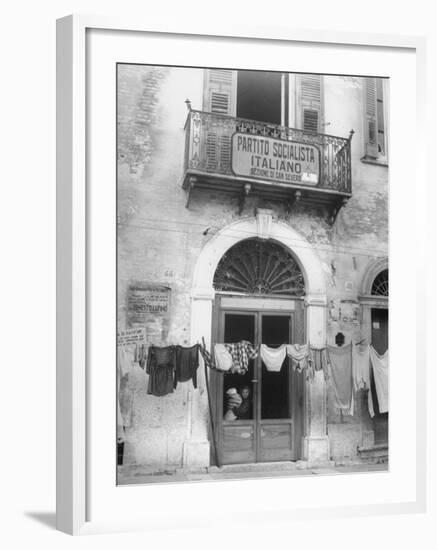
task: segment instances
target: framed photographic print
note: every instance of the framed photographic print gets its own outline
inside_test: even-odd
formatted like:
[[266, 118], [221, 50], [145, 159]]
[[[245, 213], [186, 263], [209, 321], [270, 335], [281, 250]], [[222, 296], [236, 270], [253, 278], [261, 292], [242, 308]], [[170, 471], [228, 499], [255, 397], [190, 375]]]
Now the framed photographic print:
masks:
[[424, 81], [423, 40], [409, 37], [347, 35], [288, 30], [166, 29], [98, 18], [72, 16], [58, 21], [58, 472], [58, 529], [74, 534], [99, 530], [209, 524], [224, 517], [231, 493], [245, 494], [239, 519], [253, 520], [423, 510], [425, 500], [424, 367], [423, 337], [414, 266], [422, 266], [418, 219], [405, 223], [405, 210], [425, 186], [418, 128], [424, 122], [419, 100]]

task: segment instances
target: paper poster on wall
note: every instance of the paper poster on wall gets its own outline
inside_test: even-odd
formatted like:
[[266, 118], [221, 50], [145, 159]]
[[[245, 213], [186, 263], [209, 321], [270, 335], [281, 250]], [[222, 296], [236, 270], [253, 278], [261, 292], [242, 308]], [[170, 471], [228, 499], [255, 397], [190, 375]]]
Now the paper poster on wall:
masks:
[[145, 337], [146, 332], [144, 328], [140, 327], [135, 328], [120, 330], [117, 333], [117, 344], [121, 346], [135, 344], [140, 343], [144, 343]]
[[130, 323], [144, 323], [148, 317], [167, 316], [170, 310], [170, 299], [171, 289], [163, 285], [144, 283], [135, 283], [129, 287], [128, 294], [128, 319]]

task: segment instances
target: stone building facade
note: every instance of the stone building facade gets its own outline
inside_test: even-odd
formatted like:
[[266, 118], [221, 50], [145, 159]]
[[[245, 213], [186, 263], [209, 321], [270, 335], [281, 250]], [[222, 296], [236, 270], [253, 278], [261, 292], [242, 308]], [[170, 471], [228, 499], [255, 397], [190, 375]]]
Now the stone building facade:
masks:
[[[274, 317], [286, 316], [292, 342], [339, 346], [366, 341], [385, 351], [388, 335], [388, 82], [372, 78], [266, 73], [118, 64], [117, 73], [118, 229], [118, 330], [135, 327], [145, 328], [146, 346], [177, 344], [187, 346], [204, 341], [208, 348], [232, 332], [232, 314], [261, 328], [266, 315], [276, 327]], [[298, 460], [314, 465], [333, 461], [341, 463], [375, 460], [388, 454], [388, 415], [369, 416], [366, 391], [356, 392], [354, 415], [345, 415], [336, 409], [331, 380], [318, 371], [313, 381], [293, 374], [285, 381], [290, 393], [281, 395], [288, 412], [276, 422], [262, 408], [261, 399], [275, 399], [261, 388], [264, 374], [252, 372], [258, 408], [250, 422], [228, 425], [223, 420], [223, 383], [215, 373], [209, 373], [209, 399], [202, 361], [195, 389], [192, 382], [180, 383], [174, 392], [160, 398], [147, 394], [148, 374], [135, 363], [122, 389], [130, 409], [125, 421], [124, 464], [143, 466], [145, 471], [205, 468], [216, 462], [211, 429], [213, 424], [220, 463]], [[262, 286], [244, 291], [223, 291], [216, 272], [221, 260], [243, 241], [273, 257], [279, 248], [295, 262], [302, 275], [303, 287], [298, 295], [285, 295]], [[287, 165], [271, 164], [273, 148], [282, 151]], [[135, 306], [147, 294], [155, 305], [144, 311]], [[284, 150], [283, 144], [297, 144], [301, 149]], [[250, 137], [252, 141], [238, 144], [237, 136]], [[298, 154], [307, 156], [298, 168]], [[258, 148], [270, 146], [270, 154]]]

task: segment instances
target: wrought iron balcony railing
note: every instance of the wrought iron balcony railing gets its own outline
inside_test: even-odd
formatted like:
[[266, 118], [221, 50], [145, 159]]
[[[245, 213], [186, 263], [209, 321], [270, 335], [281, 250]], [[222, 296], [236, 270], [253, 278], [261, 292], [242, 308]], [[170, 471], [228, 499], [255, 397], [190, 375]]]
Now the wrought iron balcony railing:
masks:
[[[186, 136], [183, 187], [190, 190], [194, 187], [220, 187], [230, 190], [246, 189], [246, 193], [253, 190], [266, 194], [286, 196], [287, 192], [297, 200], [301, 198], [311, 201], [332, 204], [336, 208], [351, 196], [351, 140], [353, 132], [346, 138], [310, 132], [278, 125], [194, 110], [190, 110], [185, 127]], [[292, 172], [300, 169], [298, 175]], [[304, 159], [303, 163], [295, 162]]]

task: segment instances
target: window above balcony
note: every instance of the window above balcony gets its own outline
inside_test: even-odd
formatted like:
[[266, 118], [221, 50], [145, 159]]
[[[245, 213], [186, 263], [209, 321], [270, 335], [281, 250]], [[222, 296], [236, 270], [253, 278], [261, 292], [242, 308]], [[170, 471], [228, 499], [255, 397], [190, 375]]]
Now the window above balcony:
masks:
[[[242, 198], [252, 193], [274, 199], [285, 200], [290, 203], [299, 200], [305, 203], [329, 206], [334, 215], [351, 195], [350, 138], [326, 135], [319, 131], [323, 126], [323, 79], [318, 75], [290, 75], [282, 73], [220, 70], [206, 70], [203, 111], [190, 110], [185, 127], [186, 142], [183, 187], [188, 190], [188, 206], [192, 190], [203, 188], [213, 188], [240, 194]], [[290, 127], [290, 122], [300, 125], [302, 129]]]

